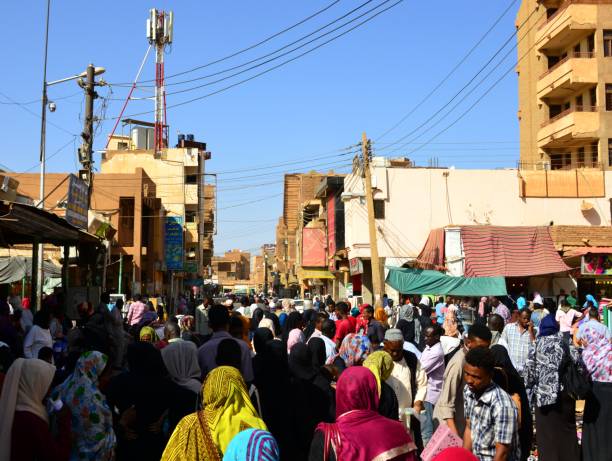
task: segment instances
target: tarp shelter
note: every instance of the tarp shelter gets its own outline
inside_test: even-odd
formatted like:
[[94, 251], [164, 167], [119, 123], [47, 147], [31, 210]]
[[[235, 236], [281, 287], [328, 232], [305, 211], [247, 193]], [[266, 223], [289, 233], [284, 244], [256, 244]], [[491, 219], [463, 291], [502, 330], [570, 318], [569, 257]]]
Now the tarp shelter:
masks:
[[389, 271], [387, 276], [386, 283], [401, 293], [412, 294], [434, 293], [438, 295], [473, 296], [498, 296], [507, 295], [506, 285], [504, 277], [456, 277], [446, 275], [440, 272], [420, 269], [388, 267]]
[[[32, 257], [16, 256], [11, 257], [0, 257], [0, 284], [6, 284], [16, 282], [23, 279], [25, 277], [32, 277]], [[61, 278], [61, 267], [60, 267], [49, 261], [43, 261], [43, 272], [46, 278]]]

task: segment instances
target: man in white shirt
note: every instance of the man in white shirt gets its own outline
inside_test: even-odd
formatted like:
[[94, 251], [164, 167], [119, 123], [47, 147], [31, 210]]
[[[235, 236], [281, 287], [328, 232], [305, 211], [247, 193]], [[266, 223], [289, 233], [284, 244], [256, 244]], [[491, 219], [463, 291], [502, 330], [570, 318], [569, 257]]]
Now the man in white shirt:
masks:
[[320, 338], [324, 341], [325, 345], [326, 353], [326, 362], [331, 358], [335, 356], [336, 352], [336, 344], [334, 339], [336, 332], [336, 326], [333, 320], [328, 319], [323, 322], [321, 329], [321, 334]]
[[[394, 366], [391, 375], [386, 381], [394, 391], [398, 400], [398, 404], [401, 415], [402, 409], [413, 408], [419, 415], [424, 408], [424, 402], [427, 390], [427, 376], [420, 363], [415, 355], [403, 349], [404, 339], [401, 330], [397, 329], [386, 330], [384, 344], [384, 350], [390, 354], [394, 362]], [[420, 438], [420, 434], [415, 434], [415, 438]], [[417, 447], [421, 441], [416, 439]]]

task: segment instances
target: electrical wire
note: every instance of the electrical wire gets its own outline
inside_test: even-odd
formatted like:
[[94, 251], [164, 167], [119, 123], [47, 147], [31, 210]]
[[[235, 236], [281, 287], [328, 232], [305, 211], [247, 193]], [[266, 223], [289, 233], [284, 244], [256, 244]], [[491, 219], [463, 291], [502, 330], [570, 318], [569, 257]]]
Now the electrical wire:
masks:
[[[535, 8], [530, 14], [504, 42], [487, 61], [469, 80], [463, 87], [452, 96], [452, 98], [445, 103], [427, 119], [411, 131], [397, 140], [384, 147], [385, 150], [390, 148], [394, 145], [400, 144], [404, 140], [412, 135], [427, 124], [443, 111], [473, 83], [477, 78], [496, 58], [517, 34], [537, 11]], [[499, 67], [508, 54], [493, 68], [493, 71]], [[517, 42], [508, 53], [512, 52], [518, 45], [518, 42]], [[485, 78], [489, 76], [493, 72], [489, 72]], [[484, 79], [482, 79], [479, 83], [483, 83]], [[534, 23], [529, 30], [535, 26]], [[523, 38], [527, 35], [526, 33]], [[394, 149], [395, 151], [399, 149]]]
[[463, 57], [436, 86], [407, 113], [396, 123], [376, 138], [375, 141], [378, 141], [385, 137], [399, 126], [411, 115], [436, 93], [438, 89], [448, 81], [448, 80], [458, 69], [472, 54], [495, 28], [517, 1], [518, 0], [512, 0], [508, 6], [501, 13], [494, 22], [472, 47]]
[[[328, 10], [339, 2], [341, 0], [335, 0], [321, 9], [305, 18], [254, 44], [225, 56], [196, 67], [183, 71], [165, 76], [165, 79], [169, 79], [196, 71], [220, 63], [251, 50], [262, 45], [287, 32], [303, 24]], [[132, 85], [132, 83], [126, 82], [124, 83], [115, 84], [115, 86]], [[155, 78], [148, 80], [143, 80], [142, 83], [154, 82]]]
[[[286, 65], [304, 56], [309, 54], [322, 47], [349, 33], [354, 30], [394, 7], [403, 2], [405, 0], [397, 0], [395, 3], [380, 11], [361, 22], [324, 42], [291, 58], [263, 71], [244, 79], [204, 95], [167, 106], [168, 109], [178, 107], [216, 95], [255, 79], [270, 72]], [[154, 110], [136, 113], [125, 116], [131, 118], [142, 115], [153, 113]], [[112, 120], [116, 119], [116, 117], [110, 119]]]

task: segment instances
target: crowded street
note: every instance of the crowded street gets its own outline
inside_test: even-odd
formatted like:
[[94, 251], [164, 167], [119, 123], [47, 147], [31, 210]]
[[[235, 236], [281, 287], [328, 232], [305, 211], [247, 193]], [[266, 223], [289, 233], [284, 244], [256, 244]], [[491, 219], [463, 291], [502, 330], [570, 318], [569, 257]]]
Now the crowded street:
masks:
[[133, 0], [76, 7], [75, 2], [32, 0], [4, 5], [5, 72], [0, 75], [0, 119], [5, 129], [0, 148], [0, 461], [612, 461], [612, 244], [612, 6], [612, 0], [467, 0], [437, 4], [407, 0], [279, 0], [206, 2]]

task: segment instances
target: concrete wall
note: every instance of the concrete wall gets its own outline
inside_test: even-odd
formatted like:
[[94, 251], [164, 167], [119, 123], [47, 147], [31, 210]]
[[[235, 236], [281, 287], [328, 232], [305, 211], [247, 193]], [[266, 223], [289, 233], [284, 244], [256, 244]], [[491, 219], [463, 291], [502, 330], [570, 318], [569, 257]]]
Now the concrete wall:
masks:
[[[612, 181], [612, 171], [606, 171], [606, 198], [521, 198], [519, 194], [519, 182], [516, 170], [459, 170], [373, 167], [376, 191], [374, 199], [385, 199], [385, 219], [377, 220], [378, 248], [380, 257], [414, 258], [419, 254], [431, 229], [451, 225], [489, 224], [507, 226], [524, 226], [549, 225], [552, 221], [556, 225], [611, 225], [610, 204]], [[366, 204], [363, 198], [363, 179], [352, 174], [345, 179], [345, 195], [353, 193], [356, 197], [345, 200], [346, 242], [350, 258], [359, 257], [369, 258], [370, 254]], [[593, 210], [585, 214], [580, 210], [583, 200], [593, 204]]]

